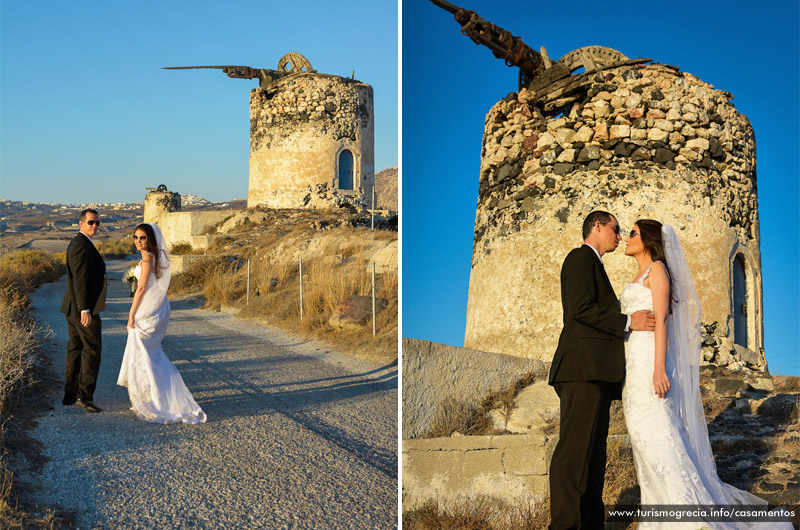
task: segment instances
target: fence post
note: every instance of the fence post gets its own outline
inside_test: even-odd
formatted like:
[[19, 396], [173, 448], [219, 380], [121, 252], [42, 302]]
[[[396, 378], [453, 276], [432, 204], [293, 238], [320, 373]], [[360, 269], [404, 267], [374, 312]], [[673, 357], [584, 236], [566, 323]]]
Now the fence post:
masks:
[[246, 305], [249, 305], [250, 295], [250, 258], [248, 258], [247, 263], [247, 290]]
[[302, 263], [302, 259], [300, 259], [299, 264], [300, 291], [300, 312], [301, 322], [303, 318], [303, 282]]
[[376, 334], [376, 308], [375, 285], [375, 263], [373, 260], [372, 265], [372, 304], [373, 336], [377, 335]]
[[371, 225], [371, 230], [375, 231], [374, 230], [374, 226], [375, 206], [375, 195], [374, 178], [373, 178], [372, 199], [372, 204]]

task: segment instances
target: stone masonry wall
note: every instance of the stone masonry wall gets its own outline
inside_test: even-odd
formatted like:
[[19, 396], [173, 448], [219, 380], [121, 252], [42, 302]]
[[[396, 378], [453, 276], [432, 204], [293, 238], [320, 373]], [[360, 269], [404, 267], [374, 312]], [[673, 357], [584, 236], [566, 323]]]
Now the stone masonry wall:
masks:
[[[486, 116], [465, 340], [466, 347], [546, 360], [552, 359], [562, 324], [559, 269], [568, 251], [582, 243], [581, 224], [588, 213], [599, 208], [614, 213], [624, 230], [630, 230], [638, 218], [652, 218], [675, 227], [686, 251], [703, 309], [705, 361], [737, 367], [750, 365], [764, 369], [759, 221], [757, 212], [755, 140], [750, 122], [731, 103], [732, 96], [690, 75], [658, 64], [604, 70], [583, 98], [552, 115], [543, 115], [535, 105], [535, 94], [523, 89], [499, 101]], [[741, 255], [746, 267], [748, 291], [748, 347], [733, 347], [732, 265], [737, 255]], [[616, 293], [637, 274], [636, 262], [624, 256], [621, 248], [603, 258]]]
[[[374, 120], [372, 87], [359, 81], [323, 74], [304, 74], [282, 80], [268, 90], [254, 89], [251, 93], [250, 111], [251, 119], [250, 171], [248, 207], [266, 206], [273, 208], [328, 208], [351, 204], [362, 208], [369, 204], [374, 184]], [[352, 152], [354, 165], [353, 190], [339, 189], [338, 174], [339, 155], [345, 149]]]

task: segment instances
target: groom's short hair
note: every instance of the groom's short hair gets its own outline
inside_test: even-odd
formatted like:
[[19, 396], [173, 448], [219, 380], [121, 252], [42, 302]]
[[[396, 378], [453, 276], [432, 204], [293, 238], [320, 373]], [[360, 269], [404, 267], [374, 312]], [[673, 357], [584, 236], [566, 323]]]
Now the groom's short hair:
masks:
[[87, 216], [87, 213], [91, 213], [98, 216], [98, 212], [96, 210], [89, 208], [87, 208], [82, 211], [80, 215], [80, 221], [85, 221]]
[[593, 211], [585, 218], [582, 229], [583, 240], [586, 240], [590, 236], [592, 228], [598, 220], [602, 225], [605, 225], [611, 222], [612, 215], [608, 212], [604, 211]]

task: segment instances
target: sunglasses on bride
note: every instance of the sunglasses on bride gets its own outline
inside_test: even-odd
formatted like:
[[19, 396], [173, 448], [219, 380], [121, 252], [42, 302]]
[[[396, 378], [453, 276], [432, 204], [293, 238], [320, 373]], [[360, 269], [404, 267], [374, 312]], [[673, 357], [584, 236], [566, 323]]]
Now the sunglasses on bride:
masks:
[[138, 240], [145, 241], [147, 240], [147, 236], [146, 235], [138, 236], [134, 235], [133, 237], [134, 241]]
[[641, 234], [635, 230], [631, 230], [629, 234], [629, 239], [632, 239]]

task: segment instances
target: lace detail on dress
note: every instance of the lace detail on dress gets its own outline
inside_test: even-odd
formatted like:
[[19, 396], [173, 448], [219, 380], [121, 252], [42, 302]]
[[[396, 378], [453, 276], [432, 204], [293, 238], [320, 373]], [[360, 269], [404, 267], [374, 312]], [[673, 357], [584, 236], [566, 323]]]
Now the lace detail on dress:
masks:
[[[649, 505], [682, 504], [712, 505], [729, 504], [759, 504], [765, 501], [722, 482], [715, 472], [710, 476], [687, 450], [691, 446], [687, 429], [680, 419], [677, 400], [668, 393], [664, 400], [655, 395], [653, 387], [654, 355], [655, 351], [654, 332], [630, 331], [625, 336], [625, 354], [626, 372], [622, 395], [624, 415], [633, 451], [633, 456], [641, 492], [641, 503]], [[642, 309], [653, 310], [652, 292], [643, 283], [649, 275], [652, 264], [636, 282], [627, 284], [620, 293], [620, 303], [623, 314], [631, 314]], [[663, 529], [694, 529], [704, 526], [711, 529], [759, 528], [759, 525], [728, 523], [668, 523], [640, 522], [638, 528], [642, 530]], [[675, 356], [668, 351], [666, 361], [666, 372], [671, 381], [676, 377]], [[792, 528], [776, 523], [766, 524], [760, 528]]]
[[[169, 300], [155, 287], [156, 275], [151, 267], [147, 288], [134, 318], [135, 329], [127, 328], [128, 338], [117, 384], [127, 387], [132, 409], [139, 418], [156, 423], [205, 423], [206, 415], [195, 401], [176, 368], [163, 351], [161, 343], [166, 333], [170, 314]], [[134, 276], [140, 281], [141, 261], [134, 269]]]

